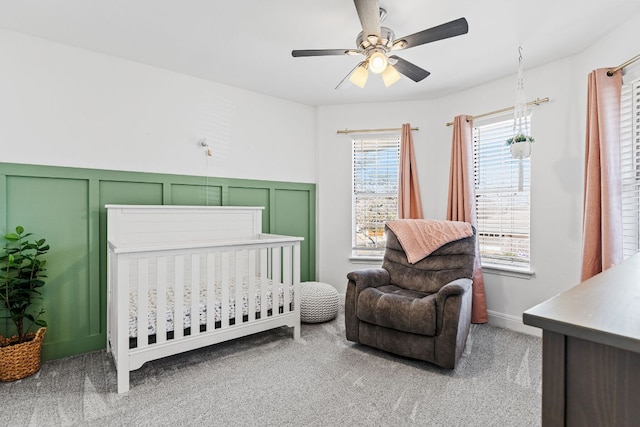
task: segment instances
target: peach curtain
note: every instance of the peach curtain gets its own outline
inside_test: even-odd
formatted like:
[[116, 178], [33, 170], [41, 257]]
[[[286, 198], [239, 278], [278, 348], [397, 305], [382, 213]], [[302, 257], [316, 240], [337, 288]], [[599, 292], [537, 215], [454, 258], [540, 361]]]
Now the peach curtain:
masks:
[[[447, 220], [460, 221], [465, 221], [477, 228], [477, 220], [475, 202], [475, 191], [473, 165], [472, 129], [472, 118], [462, 115], [454, 118], [450, 171], [449, 190], [447, 212]], [[472, 323], [486, 323], [488, 319], [482, 269], [479, 248], [479, 239], [476, 238], [476, 258], [473, 278]]]
[[398, 219], [422, 219], [423, 215], [414, 150], [411, 127], [408, 123], [402, 125], [401, 141], [400, 148], [399, 183], [398, 192]]
[[585, 280], [601, 272], [623, 260], [622, 233], [622, 217], [620, 159], [620, 102], [622, 81], [621, 72], [617, 72], [612, 76], [607, 75], [608, 69], [598, 69], [591, 72], [588, 77], [587, 119], [585, 165], [582, 253], [582, 267], [581, 280]]

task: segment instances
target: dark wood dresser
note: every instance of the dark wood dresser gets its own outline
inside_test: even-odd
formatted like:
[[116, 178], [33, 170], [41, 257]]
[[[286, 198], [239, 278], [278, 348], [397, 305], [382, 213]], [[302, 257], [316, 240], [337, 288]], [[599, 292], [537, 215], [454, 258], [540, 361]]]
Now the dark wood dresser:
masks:
[[523, 323], [543, 329], [542, 425], [547, 426], [640, 426], [640, 253], [600, 274], [524, 312]]

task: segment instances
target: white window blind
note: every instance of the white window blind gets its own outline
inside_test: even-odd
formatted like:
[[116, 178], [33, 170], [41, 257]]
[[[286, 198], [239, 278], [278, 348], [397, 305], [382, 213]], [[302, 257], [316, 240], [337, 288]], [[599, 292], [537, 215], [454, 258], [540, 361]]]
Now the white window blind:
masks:
[[352, 217], [352, 256], [378, 256], [383, 255], [385, 246], [384, 225], [386, 221], [397, 219], [398, 199], [398, 174], [400, 137], [375, 138], [364, 137], [352, 139], [353, 154]]
[[628, 83], [623, 85], [621, 97], [621, 124], [620, 128], [621, 158], [622, 206], [623, 212], [623, 247], [624, 259], [640, 251], [640, 78]]
[[[506, 267], [526, 270], [530, 269], [530, 158], [523, 160], [523, 186], [519, 192], [519, 160], [513, 159], [506, 141], [513, 136], [513, 119], [475, 127], [473, 131], [474, 157], [474, 169], [479, 246], [483, 265], [499, 267]], [[527, 116], [527, 134], [530, 128], [530, 116]]]

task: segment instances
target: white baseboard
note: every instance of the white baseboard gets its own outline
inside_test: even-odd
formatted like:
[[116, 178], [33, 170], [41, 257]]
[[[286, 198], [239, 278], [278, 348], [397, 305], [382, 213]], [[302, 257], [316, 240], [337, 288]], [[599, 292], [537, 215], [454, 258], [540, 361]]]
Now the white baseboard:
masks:
[[542, 337], [542, 333], [541, 329], [526, 325], [522, 321], [523, 318], [489, 310], [487, 311], [490, 325], [501, 327], [531, 335]]

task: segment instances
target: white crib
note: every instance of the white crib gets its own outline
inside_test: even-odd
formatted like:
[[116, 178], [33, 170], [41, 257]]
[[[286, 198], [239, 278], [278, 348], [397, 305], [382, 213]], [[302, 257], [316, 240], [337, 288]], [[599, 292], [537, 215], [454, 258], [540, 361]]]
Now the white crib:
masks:
[[140, 368], [145, 362], [281, 326], [292, 327], [294, 340], [300, 337], [300, 238], [261, 233], [263, 207], [146, 206], [124, 205], [107, 205], [108, 272], [107, 351], [112, 354], [116, 365], [118, 394], [129, 390], [129, 372]]

